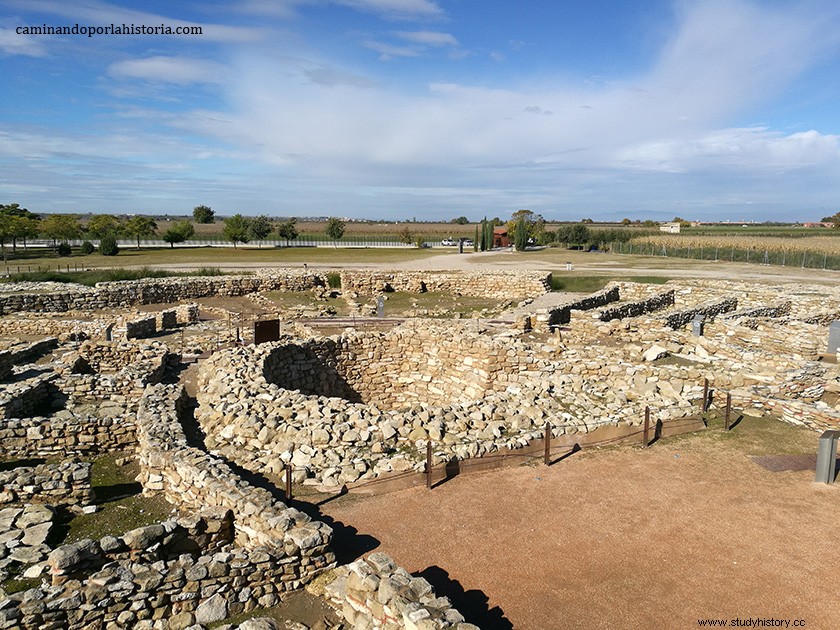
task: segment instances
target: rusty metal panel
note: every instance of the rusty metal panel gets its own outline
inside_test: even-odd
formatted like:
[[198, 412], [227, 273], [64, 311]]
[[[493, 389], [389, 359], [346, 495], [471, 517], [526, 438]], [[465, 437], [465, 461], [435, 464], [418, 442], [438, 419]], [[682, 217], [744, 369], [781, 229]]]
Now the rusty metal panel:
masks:
[[254, 343], [257, 344], [280, 340], [280, 319], [274, 319], [272, 320], [254, 321]]

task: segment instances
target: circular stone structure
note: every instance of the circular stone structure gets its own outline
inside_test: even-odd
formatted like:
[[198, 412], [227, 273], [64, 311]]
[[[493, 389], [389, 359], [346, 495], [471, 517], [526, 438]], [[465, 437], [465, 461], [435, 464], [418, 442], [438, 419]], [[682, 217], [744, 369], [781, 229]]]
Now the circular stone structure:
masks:
[[[297, 483], [309, 479], [328, 486], [368, 479], [390, 472], [423, 468], [427, 441], [433, 441], [436, 461], [472, 458], [499, 450], [516, 448], [542, 436], [547, 421], [551, 421], [554, 436], [587, 430], [603, 424], [637, 421], [644, 414], [641, 404], [627, 401], [606, 381], [583, 388], [579, 378], [569, 373], [576, 365], [553, 356], [557, 348], [479, 334], [465, 324], [428, 324], [424, 326], [405, 324], [386, 332], [354, 332], [332, 337], [305, 340], [288, 338], [277, 342], [222, 351], [205, 361], [199, 376], [197, 419], [205, 434], [206, 447], [247, 468], [278, 474], [288, 462], [293, 465]], [[691, 403], [687, 401], [660, 412], [662, 419], [691, 414]]]

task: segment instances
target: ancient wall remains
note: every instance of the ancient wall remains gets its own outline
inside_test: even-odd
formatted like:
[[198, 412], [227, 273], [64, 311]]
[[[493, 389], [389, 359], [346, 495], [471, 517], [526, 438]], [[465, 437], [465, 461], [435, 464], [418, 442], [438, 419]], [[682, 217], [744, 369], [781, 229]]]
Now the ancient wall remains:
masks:
[[0, 385], [0, 419], [4, 419], [21, 417], [27, 418], [47, 409], [53, 398], [50, 388], [51, 384], [57, 381], [57, 375], [50, 372], [40, 372], [31, 377], [13, 382]]
[[428, 581], [420, 577], [414, 577], [384, 553], [374, 553], [368, 557], [340, 567], [333, 572], [333, 580], [325, 586], [326, 594], [351, 628], [422, 628], [428, 630], [478, 630], [477, 626], [465, 622], [462, 614], [453, 608], [447, 597], [437, 597]]
[[599, 320], [605, 322], [617, 319], [636, 317], [663, 309], [674, 304], [675, 296], [675, 291], [671, 289], [640, 301], [624, 303], [614, 307], [605, 309], [599, 313]]
[[91, 464], [87, 462], [67, 461], [58, 464], [46, 463], [35, 466], [21, 466], [0, 472], [0, 504], [19, 503], [44, 503], [54, 506], [82, 506], [90, 504], [93, 499], [93, 493], [91, 487]]
[[487, 272], [416, 271], [396, 272], [363, 271], [341, 271], [341, 286], [343, 292], [354, 292], [364, 295], [375, 295], [385, 292], [395, 291], [414, 292], [446, 292], [451, 294], [499, 299], [513, 299], [540, 295], [550, 291], [550, 273], [514, 271], [506, 272], [501, 271]]
[[686, 309], [667, 315], [665, 319], [666, 325], [673, 329], [677, 329], [691, 322], [695, 316], [700, 315], [706, 318], [711, 319], [718, 315], [737, 309], [738, 301], [736, 297], [730, 297], [721, 300]]
[[44, 457], [86, 455], [134, 448], [136, 441], [133, 413], [117, 417], [101, 417], [89, 415], [76, 415], [69, 412], [61, 412], [49, 417], [37, 416], [29, 418], [6, 418], [0, 427], [0, 457]]
[[186, 509], [200, 509], [206, 505], [234, 510], [237, 543], [248, 548], [265, 547], [280, 549], [293, 575], [284, 585], [291, 590], [298, 587], [335, 561], [328, 548], [332, 535], [331, 529], [323, 523], [311, 520], [307, 515], [274, 499], [269, 491], [253, 486], [242, 479], [220, 459], [188, 445], [179, 417], [183, 410], [184, 398], [183, 387], [158, 385], [147, 387], [137, 415], [138, 429], [138, 454], [141, 467], [140, 481], [146, 489], [161, 492], [173, 504]]

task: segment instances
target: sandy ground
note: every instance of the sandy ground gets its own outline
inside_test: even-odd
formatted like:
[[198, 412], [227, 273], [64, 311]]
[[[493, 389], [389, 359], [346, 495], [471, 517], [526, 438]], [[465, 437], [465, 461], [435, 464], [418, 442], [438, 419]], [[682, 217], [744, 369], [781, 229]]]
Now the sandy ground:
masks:
[[[811, 269], [718, 261], [700, 261], [684, 259], [591, 253], [547, 249], [522, 253], [504, 251], [487, 253], [449, 253], [427, 258], [390, 262], [366, 262], [362, 252], [358, 262], [348, 261], [326, 264], [313, 263], [308, 265], [308, 269], [370, 268], [396, 270], [464, 270], [469, 271], [519, 269], [560, 272], [565, 273], [565, 261], [573, 261], [572, 275], [648, 275], [678, 278], [715, 278], [772, 282], [789, 282], [804, 280], [811, 282], [834, 283], [840, 280], [840, 272]], [[268, 263], [237, 263], [232, 255], [231, 262], [216, 265], [228, 270], [252, 270], [273, 267], [303, 267], [303, 263], [287, 263], [275, 265]], [[173, 270], [196, 268], [194, 264], [151, 265]]]
[[321, 506], [324, 513], [374, 539], [403, 566], [426, 577], [473, 622], [484, 628], [550, 629], [555, 628], [698, 628], [697, 619], [770, 618], [807, 621], [806, 628], [832, 628], [840, 625], [840, 599], [836, 595], [839, 486], [815, 485], [812, 471], [770, 473], [756, 464], [744, 450], [705, 435], [656, 444], [648, 450], [626, 447], [580, 453], [548, 468], [540, 465], [458, 477], [430, 491], [420, 488], [374, 497], [345, 496]]

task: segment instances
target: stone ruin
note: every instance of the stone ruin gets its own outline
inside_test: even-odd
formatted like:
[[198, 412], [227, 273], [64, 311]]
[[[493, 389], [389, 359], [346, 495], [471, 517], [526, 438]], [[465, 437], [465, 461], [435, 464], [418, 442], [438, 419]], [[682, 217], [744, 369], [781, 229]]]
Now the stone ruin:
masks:
[[[232, 615], [275, 604], [324, 573], [330, 576], [325, 593], [345, 627], [474, 628], [423, 580], [410, 575], [381, 553], [337, 568], [332, 529], [240, 475], [242, 469], [276, 479], [290, 467], [294, 482], [332, 491], [423, 469], [425, 445], [431, 444], [434, 464], [469, 460], [519, 449], [542, 437], [547, 422], [553, 436], [579, 436], [606, 426], [640, 427], [647, 406], [655, 420], [664, 422], [696, 415], [704, 378], [733, 396], [740, 408], [820, 430], [840, 425], [840, 371], [822, 358], [828, 323], [840, 316], [840, 291], [833, 288], [690, 280], [669, 282], [666, 286], [613, 283], [602, 291], [522, 316], [528, 326], [502, 321], [471, 323], [415, 319], [386, 330], [349, 330], [329, 337], [298, 323], [284, 322], [282, 340], [258, 346], [235, 344], [221, 324], [201, 319], [193, 300], [209, 295], [261, 295], [270, 290], [298, 291], [327, 286], [327, 276], [290, 270], [244, 278], [174, 279], [108, 284], [89, 290], [39, 293], [36, 288], [1, 295], [0, 338], [38, 337], [0, 346], [0, 454], [6, 459], [51, 458], [0, 471], [0, 578], [15, 574], [41, 583], [19, 593], [0, 593], [0, 628], [198, 628]], [[49, 546], [56, 509], [88, 510], [94, 500], [88, 457], [126, 450], [139, 464], [143, 492], [167, 498], [177, 513], [171, 520], [96, 540]], [[535, 297], [548, 291], [544, 273], [480, 274], [344, 271], [341, 290], [372, 292], [443, 290], [505, 299]], [[185, 358], [201, 355], [193, 400], [178, 376]], [[706, 319], [704, 334], [696, 337], [686, 326], [698, 314]], [[155, 301], [177, 305], [149, 314], [134, 309]], [[190, 332], [187, 347], [164, 336], [171, 330]]]

